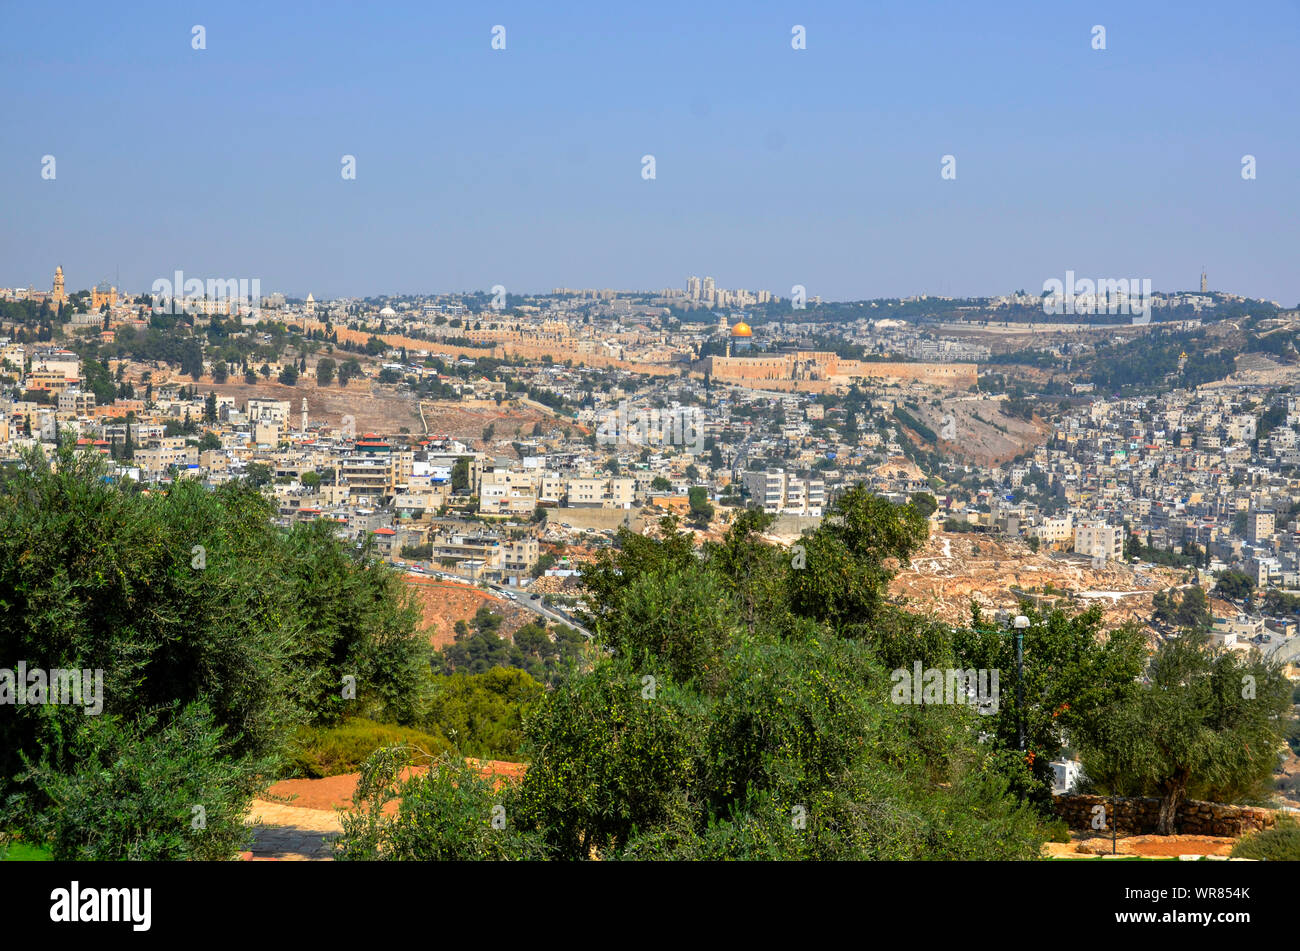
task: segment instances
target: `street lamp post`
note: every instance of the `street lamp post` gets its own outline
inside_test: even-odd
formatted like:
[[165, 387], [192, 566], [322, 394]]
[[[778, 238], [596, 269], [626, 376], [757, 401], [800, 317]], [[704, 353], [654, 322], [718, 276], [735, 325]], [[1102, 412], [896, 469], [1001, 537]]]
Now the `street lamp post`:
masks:
[[1016, 641], [1017, 694], [1016, 707], [1019, 750], [1023, 753], [1025, 749], [1025, 744], [1023, 710], [1023, 633], [1030, 623], [1028, 618], [1023, 615], [1017, 615], [1012, 622], [1012, 626], [1015, 631]]

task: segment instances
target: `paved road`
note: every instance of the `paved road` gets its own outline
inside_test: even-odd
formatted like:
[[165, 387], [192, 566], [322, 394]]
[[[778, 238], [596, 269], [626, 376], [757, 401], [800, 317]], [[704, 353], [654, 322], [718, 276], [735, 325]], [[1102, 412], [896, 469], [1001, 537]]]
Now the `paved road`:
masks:
[[541, 599], [533, 600], [526, 591], [493, 584], [489, 584], [491, 588], [504, 596], [513, 593], [517, 595], [515, 603], [556, 623], [563, 624], [576, 630], [584, 636], [590, 638], [592, 634], [574, 620], [558, 613], [554, 610], [543, 605]]
[[1300, 636], [1295, 636], [1285, 641], [1278, 642], [1266, 656], [1269, 660], [1274, 660], [1280, 663], [1288, 663], [1300, 657]]
[[[555, 609], [549, 608], [543, 605], [541, 599], [533, 600], [526, 589], [513, 588], [492, 583], [485, 583], [492, 591], [509, 600], [509, 594], [515, 594], [514, 603], [554, 623], [566, 625], [576, 630], [585, 637], [590, 638], [592, 634], [576, 621]], [[445, 580], [434, 574], [406, 571], [412, 577], [436, 581]], [[473, 586], [477, 583], [467, 578], [457, 577], [444, 572], [455, 582]]]

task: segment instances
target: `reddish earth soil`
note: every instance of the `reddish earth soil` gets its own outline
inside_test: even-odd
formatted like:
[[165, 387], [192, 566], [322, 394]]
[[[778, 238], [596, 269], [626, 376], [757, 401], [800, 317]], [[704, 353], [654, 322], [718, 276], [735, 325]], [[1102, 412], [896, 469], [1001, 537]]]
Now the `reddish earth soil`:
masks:
[[[241, 410], [248, 399], [287, 400], [291, 403], [291, 427], [296, 430], [300, 422], [301, 400], [305, 397], [308, 402], [309, 425], [321, 424], [333, 428], [342, 427], [344, 415], [354, 415], [357, 434], [372, 431], [384, 434], [396, 434], [404, 426], [414, 435], [422, 432], [416, 401], [408, 394], [399, 394], [391, 387], [382, 387], [370, 381], [353, 380], [345, 388], [335, 384], [325, 387], [318, 387], [313, 376], [300, 377], [297, 385], [287, 386], [271, 380], [249, 385], [241, 381], [215, 384], [205, 380], [195, 384], [204, 395], [211, 389], [221, 396], [234, 398]], [[188, 385], [193, 382], [186, 378], [181, 381]]]
[[504, 447], [499, 442], [531, 437], [537, 429], [541, 436], [557, 435], [565, 429], [574, 430], [575, 425], [558, 422], [546, 413], [522, 403], [508, 401], [502, 405], [425, 400], [421, 403], [429, 434], [449, 436], [481, 448], [488, 448], [482, 437], [489, 424], [493, 427], [493, 445], [498, 451]]
[[[302, 808], [332, 811], [336, 808], [351, 809], [353, 794], [359, 780], [360, 773], [349, 773], [318, 779], [296, 779], [284, 780], [271, 786], [267, 793], [272, 796], [288, 798], [284, 805]], [[467, 763], [476, 768], [484, 775], [495, 777], [501, 782], [521, 780], [527, 769], [527, 764], [499, 761], [467, 759]], [[428, 767], [410, 767], [403, 771], [402, 778], [407, 778], [425, 773]]]
[[[1236, 839], [1229, 837], [1221, 837], [1190, 835], [1161, 836], [1157, 835], [1120, 837], [1115, 844], [1117, 854], [1151, 857], [1166, 857], [1184, 855], [1228, 855]], [[1109, 838], [1073, 833], [1071, 843], [1046, 843], [1043, 854], [1053, 857], [1088, 854], [1096, 855], [1111, 854], [1112, 844]]]
[[503, 616], [500, 632], [506, 639], [536, 616], [533, 613], [481, 589], [470, 585], [406, 575], [404, 581], [414, 589], [423, 613], [423, 625], [434, 647], [440, 649], [452, 644], [455, 638], [454, 624], [463, 619], [468, 624], [485, 602], [494, 612]]

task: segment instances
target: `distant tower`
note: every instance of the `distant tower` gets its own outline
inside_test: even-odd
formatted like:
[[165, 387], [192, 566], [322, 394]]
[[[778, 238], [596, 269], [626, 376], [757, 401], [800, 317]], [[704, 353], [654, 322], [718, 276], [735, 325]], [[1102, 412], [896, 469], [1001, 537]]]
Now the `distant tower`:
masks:
[[301, 431], [305, 434], [308, 427], [308, 407], [307, 398], [304, 396], [301, 401]]
[[60, 264], [56, 269], [53, 285], [53, 289], [51, 297], [56, 307], [62, 305], [66, 300], [65, 286], [63, 272]]
[[315, 310], [315, 300], [311, 293], [309, 293], [305, 303], [306, 303], [305, 310], [307, 316], [314, 316]]
[[1206, 293], [1208, 289], [1207, 284], [1207, 273], [1203, 265], [1200, 284], [1200, 289], [1201, 293]]

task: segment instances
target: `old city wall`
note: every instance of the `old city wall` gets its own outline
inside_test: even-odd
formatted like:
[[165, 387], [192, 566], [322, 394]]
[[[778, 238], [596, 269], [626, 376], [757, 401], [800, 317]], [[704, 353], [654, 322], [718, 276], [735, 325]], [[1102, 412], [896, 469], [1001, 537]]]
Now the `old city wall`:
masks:
[[977, 380], [978, 365], [973, 363], [882, 363], [858, 361], [841, 361], [838, 376], [849, 377], [859, 376], [867, 378], [888, 379], [956, 388], [974, 388]]
[[579, 351], [572, 345], [555, 345], [519, 343], [498, 344], [493, 351], [493, 355], [499, 358], [511, 357], [539, 361], [549, 356], [555, 364], [570, 360], [576, 365], [620, 369], [653, 376], [673, 376], [679, 373], [679, 369], [667, 366], [621, 360], [607, 355]]
[[[570, 345], [535, 343], [499, 343], [494, 346], [468, 347], [389, 334], [376, 334], [379, 338], [391, 347], [406, 347], [408, 351], [424, 351], [439, 355], [471, 358], [490, 357], [498, 359], [519, 358], [541, 362], [547, 355], [558, 364], [570, 359], [576, 365], [621, 369], [648, 375], [663, 376], [676, 375], [680, 370], [671, 367], [623, 361], [606, 355], [580, 352]], [[339, 341], [365, 345], [372, 333], [336, 327], [334, 331]], [[318, 321], [307, 321], [307, 326], [315, 330], [323, 330], [324, 325]]]
[[[949, 388], [973, 388], [976, 384], [978, 365], [971, 363], [894, 363], [839, 360], [835, 355], [808, 352], [789, 355], [750, 357], [715, 357], [710, 359], [710, 372], [717, 380], [741, 383], [762, 383], [764, 388], [810, 392], [821, 392], [849, 385], [854, 378], [895, 381], [902, 383], [915, 382]], [[813, 366], [818, 379], [795, 379], [795, 367]]]

